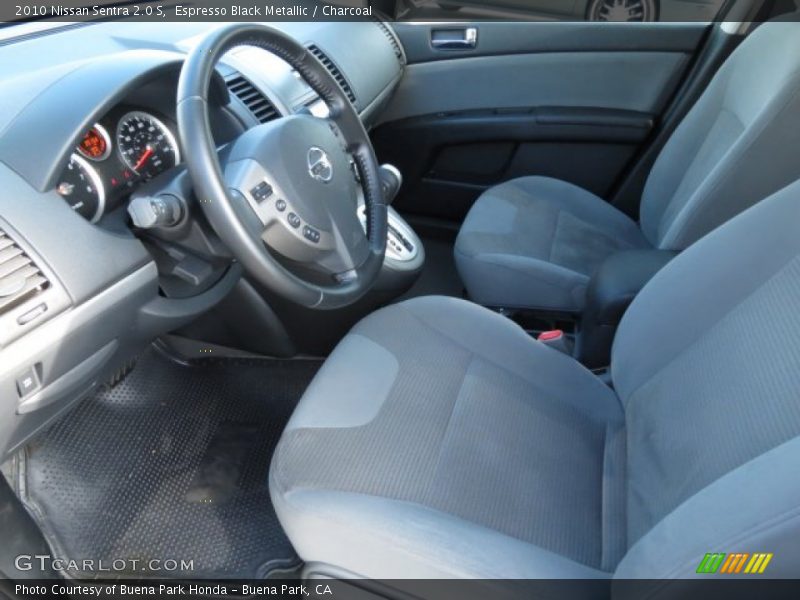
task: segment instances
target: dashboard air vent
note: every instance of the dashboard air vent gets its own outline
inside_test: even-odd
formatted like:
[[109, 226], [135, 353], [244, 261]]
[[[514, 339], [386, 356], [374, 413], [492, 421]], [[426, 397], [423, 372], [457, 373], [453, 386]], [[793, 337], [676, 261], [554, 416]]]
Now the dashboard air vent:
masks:
[[395, 34], [386, 23], [378, 19], [375, 22], [382, 31], [389, 41], [398, 60], [401, 65], [405, 64], [404, 52], [398, 39]]
[[278, 111], [260, 91], [247, 79], [239, 74], [225, 81], [229, 91], [241, 100], [261, 124], [275, 119], [280, 116]]
[[32, 260], [6, 233], [0, 230], [0, 314], [4, 313], [21, 303], [35, 296], [49, 287], [49, 282]]
[[308, 49], [323, 65], [327, 69], [343, 90], [351, 102], [355, 105], [356, 101], [356, 97], [350, 85], [340, 70], [326, 54], [316, 45], [309, 45]]

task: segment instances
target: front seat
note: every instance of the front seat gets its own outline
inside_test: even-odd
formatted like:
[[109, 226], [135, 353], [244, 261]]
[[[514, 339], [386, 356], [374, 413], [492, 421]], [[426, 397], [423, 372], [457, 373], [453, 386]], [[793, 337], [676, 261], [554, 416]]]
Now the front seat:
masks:
[[541, 309], [577, 313], [583, 311], [588, 281], [597, 267], [614, 252], [652, 248], [680, 251], [733, 216], [800, 177], [800, 164], [793, 151], [800, 146], [800, 22], [768, 22], [754, 31], [728, 59], [663, 148], [650, 173], [640, 202], [640, 223], [636, 223], [600, 197], [569, 183], [545, 177], [526, 177], [503, 183], [486, 191], [469, 211], [455, 244], [455, 261], [470, 299], [486, 306]]
[[427, 297], [387, 307], [364, 319], [335, 349], [301, 400], [278, 445], [270, 471], [270, 491], [280, 522], [310, 572], [378, 578], [645, 578], [653, 580], [692, 576], [706, 553], [773, 553], [764, 577], [800, 577], [800, 361], [800, 186], [799, 182], [743, 213], [675, 258], [646, 285], [625, 314], [614, 343], [610, 387], [571, 358], [527, 336], [517, 325], [492, 311], [457, 298]]

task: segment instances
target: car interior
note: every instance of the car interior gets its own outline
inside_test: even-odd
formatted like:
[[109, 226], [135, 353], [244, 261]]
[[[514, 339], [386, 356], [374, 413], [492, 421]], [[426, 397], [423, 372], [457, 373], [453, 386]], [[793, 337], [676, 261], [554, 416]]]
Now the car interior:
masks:
[[[662, 581], [697, 578], [706, 552], [770, 553], [763, 577], [800, 578], [800, 345], [800, 159], [800, 24], [795, 3], [777, 0], [620, 2], [530, 3], [548, 19], [486, 19], [478, 2], [376, 2], [382, 18], [329, 21], [144, 23], [127, 21], [21, 24], [0, 28], [0, 573], [10, 579], [168, 578], [177, 580], [550, 580], [652, 581], [649, 598], [672, 594]], [[524, 3], [494, 2], [495, 14], [517, 14]], [[58, 562], [20, 564], [19, 556], [48, 555]], [[598, 22], [622, 7], [632, 22]], [[395, 597], [387, 584], [362, 597]]]

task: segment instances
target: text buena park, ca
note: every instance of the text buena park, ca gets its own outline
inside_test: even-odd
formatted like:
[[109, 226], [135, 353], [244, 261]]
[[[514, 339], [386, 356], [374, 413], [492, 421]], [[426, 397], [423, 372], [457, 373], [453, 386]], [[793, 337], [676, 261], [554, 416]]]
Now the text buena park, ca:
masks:
[[199, 6], [193, 5], [170, 4], [166, 6], [152, 3], [126, 5], [106, 5], [76, 6], [33, 4], [15, 6], [15, 14], [19, 17], [43, 17], [47, 18], [72, 17], [93, 17], [97, 18], [122, 17], [154, 17], [161, 18], [174, 17], [186, 19], [228, 17], [284, 17], [288, 18], [345, 17], [372, 17], [372, 7], [346, 7], [326, 5], [316, 6], [288, 5], [276, 6], [270, 4], [260, 5]]
[[296, 596], [309, 597], [313, 594], [317, 597], [333, 597], [333, 591], [328, 584], [304, 585], [255, 585], [245, 584], [229, 585], [215, 584], [211, 585], [193, 584], [182, 584], [134, 585], [117, 583], [112, 584], [86, 585], [59, 583], [47, 585], [31, 585], [19, 584], [15, 585], [15, 591], [18, 597], [28, 596], [63, 595], [74, 597], [86, 596], [101, 597], [128, 596], [206, 596], [223, 597], [231, 595], [240, 596], [266, 596], [289, 597]]

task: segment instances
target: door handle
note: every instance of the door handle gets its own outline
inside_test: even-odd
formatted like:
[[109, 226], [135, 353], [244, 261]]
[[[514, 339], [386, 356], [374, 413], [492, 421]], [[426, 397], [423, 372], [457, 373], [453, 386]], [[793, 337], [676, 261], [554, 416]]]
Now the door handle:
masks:
[[476, 27], [468, 27], [464, 28], [458, 28], [436, 29], [431, 30], [431, 44], [434, 49], [445, 50], [467, 50], [474, 49], [477, 45], [478, 31]]

